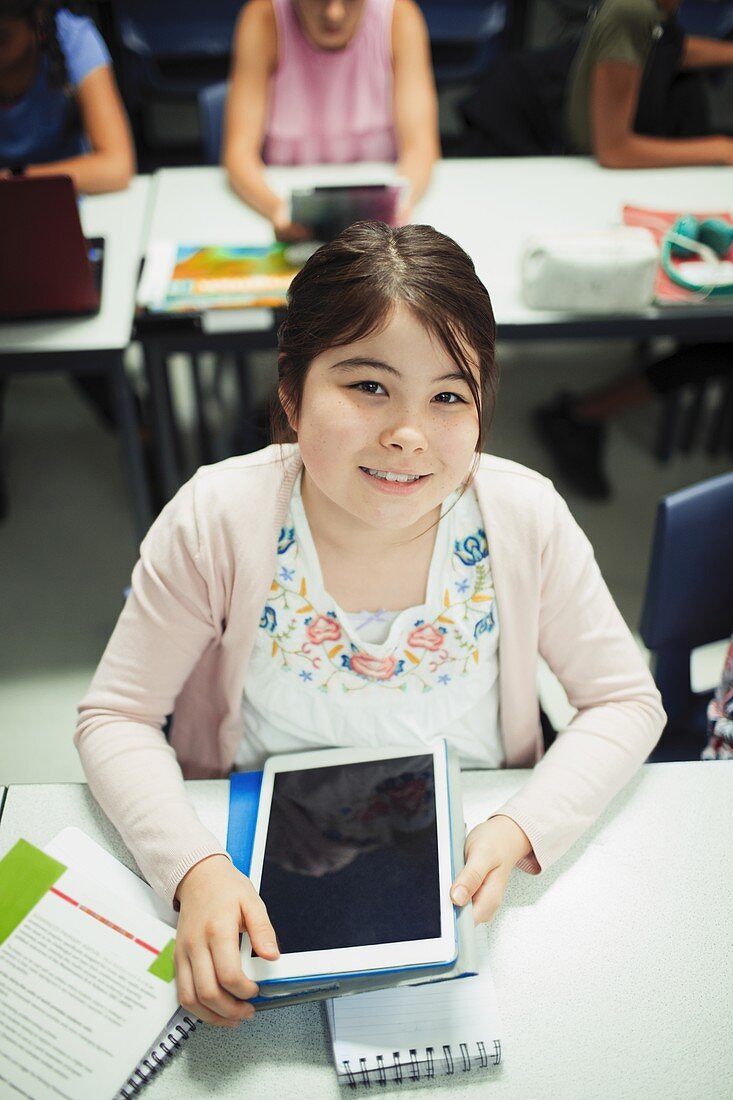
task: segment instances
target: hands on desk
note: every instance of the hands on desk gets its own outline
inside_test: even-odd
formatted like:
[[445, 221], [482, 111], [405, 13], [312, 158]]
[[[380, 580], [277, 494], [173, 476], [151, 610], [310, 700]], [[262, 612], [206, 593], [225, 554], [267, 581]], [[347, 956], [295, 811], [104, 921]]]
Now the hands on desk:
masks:
[[298, 223], [291, 222], [288, 204], [283, 202], [277, 209], [271, 218], [276, 239], [284, 243], [292, 243], [308, 241], [312, 236], [311, 231], [306, 227]]
[[206, 1022], [227, 1027], [236, 1027], [244, 1019], [251, 1019], [256, 1009], [247, 1001], [258, 994], [258, 986], [243, 973], [239, 947], [239, 933], [246, 928], [257, 954], [271, 961], [279, 956], [275, 933], [268, 916], [266, 908], [249, 879], [234, 867], [224, 855], [214, 855], [194, 865], [182, 879], [177, 891], [180, 910], [174, 957], [178, 994], [181, 1005]]
[[532, 845], [520, 826], [507, 816], [498, 815], [474, 827], [467, 837], [465, 845], [465, 865], [455, 880], [451, 889], [451, 897], [454, 903], [462, 907], [469, 899], [473, 900], [474, 920], [475, 924], [491, 921], [501, 904], [509, 877], [517, 862], [532, 851]]

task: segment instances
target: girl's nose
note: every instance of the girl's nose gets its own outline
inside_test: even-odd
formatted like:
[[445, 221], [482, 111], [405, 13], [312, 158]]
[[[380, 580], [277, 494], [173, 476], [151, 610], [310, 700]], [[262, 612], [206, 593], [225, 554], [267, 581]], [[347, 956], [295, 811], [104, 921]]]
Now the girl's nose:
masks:
[[428, 448], [428, 442], [424, 430], [416, 418], [403, 417], [382, 430], [380, 437], [380, 442], [382, 446], [407, 454], [422, 453]]

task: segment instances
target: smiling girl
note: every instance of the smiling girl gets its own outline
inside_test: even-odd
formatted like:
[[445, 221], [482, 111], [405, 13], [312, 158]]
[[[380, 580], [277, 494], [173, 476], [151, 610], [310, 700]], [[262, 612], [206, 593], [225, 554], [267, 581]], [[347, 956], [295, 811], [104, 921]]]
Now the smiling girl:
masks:
[[[127, 602], [81, 710], [76, 740], [92, 789], [158, 893], [180, 904], [175, 966], [181, 1003], [209, 1022], [232, 1026], [251, 1015], [256, 986], [242, 972], [237, 935], [245, 926], [260, 956], [277, 957], [276, 934], [251, 883], [232, 866], [220, 843], [200, 824], [186, 796], [182, 777], [225, 777], [234, 767], [257, 768], [268, 754], [332, 745], [428, 744], [446, 736], [466, 767], [534, 767], [520, 792], [468, 835], [465, 867], [452, 886], [452, 899], [461, 906], [472, 896], [476, 921], [491, 919], [514, 867], [537, 874], [561, 856], [643, 762], [661, 732], [664, 717], [652, 679], [600, 576], [589, 544], [548, 480], [522, 466], [480, 453], [496, 392], [495, 331], [490, 299], [465, 252], [430, 227], [360, 223], [314, 254], [291, 285], [287, 319], [279, 333], [279, 407], [273, 426], [280, 445], [202, 469], [167, 506], [144, 540]], [[544, 755], [536, 686], [537, 654], [542, 654], [562, 682], [578, 714]], [[161, 730], [169, 713], [173, 719], [170, 745]]]

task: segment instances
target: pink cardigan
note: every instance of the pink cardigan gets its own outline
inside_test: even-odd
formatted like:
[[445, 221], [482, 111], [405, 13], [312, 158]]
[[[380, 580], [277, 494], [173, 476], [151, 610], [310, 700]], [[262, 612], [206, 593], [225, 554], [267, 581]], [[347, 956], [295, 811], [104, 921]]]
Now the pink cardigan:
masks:
[[[199, 470], [162, 512], [142, 544], [130, 594], [80, 710], [75, 740], [93, 793], [122, 836], [152, 887], [170, 902], [184, 873], [204, 856], [223, 851], [220, 843], [199, 821], [185, 793], [183, 778], [224, 777], [229, 773], [242, 732], [240, 706], [247, 665], [275, 569], [276, 544], [301, 462], [297, 446], [273, 447]], [[484, 455], [474, 483], [486, 528], [501, 624], [499, 652], [500, 723], [508, 767], [535, 767], [520, 791], [498, 811], [513, 818], [529, 836], [534, 852], [519, 865], [534, 874], [560, 857], [636, 771], [660, 736], [665, 718], [653, 680], [601, 577], [589, 543], [548, 479], [515, 463]], [[538, 651], [557, 675], [578, 713], [543, 757], [536, 684]], [[167, 714], [175, 712], [171, 745], [161, 731]]]

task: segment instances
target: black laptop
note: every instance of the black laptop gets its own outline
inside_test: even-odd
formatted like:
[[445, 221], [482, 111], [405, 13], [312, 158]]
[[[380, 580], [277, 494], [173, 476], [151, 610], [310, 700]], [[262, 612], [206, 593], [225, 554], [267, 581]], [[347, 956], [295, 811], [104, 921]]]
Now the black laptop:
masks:
[[74, 187], [70, 177], [62, 175], [45, 177], [14, 177], [0, 181], [0, 321], [94, 315], [100, 310], [103, 249], [103, 241], [99, 239], [86, 240], [82, 231]]

